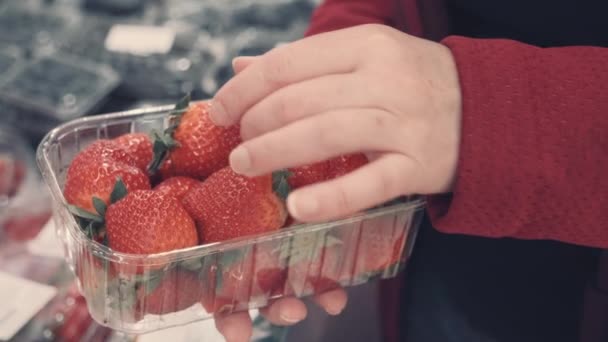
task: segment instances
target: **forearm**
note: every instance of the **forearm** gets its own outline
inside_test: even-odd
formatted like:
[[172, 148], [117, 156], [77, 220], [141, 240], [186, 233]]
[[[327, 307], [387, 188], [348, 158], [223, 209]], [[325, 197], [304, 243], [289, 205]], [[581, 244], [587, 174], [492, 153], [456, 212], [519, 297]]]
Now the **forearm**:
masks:
[[449, 196], [430, 198], [429, 211], [436, 227], [441, 231], [496, 237], [503, 236], [538, 239], [550, 239], [591, 246], [608, 247], [608, 104], [608, 48], [576, 47], [542, 49], [507, 40], [479, 40], [451, 37], [443, 42], [452, 50], [458, 67], [463, 99], [462, 114], [462, 134], [458, 175], [453, 193]]

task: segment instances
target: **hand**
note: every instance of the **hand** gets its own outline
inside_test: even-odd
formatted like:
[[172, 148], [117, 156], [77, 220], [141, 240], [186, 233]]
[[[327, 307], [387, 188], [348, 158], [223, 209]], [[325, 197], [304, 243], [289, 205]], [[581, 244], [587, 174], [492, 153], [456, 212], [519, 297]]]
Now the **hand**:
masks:
[[[260, 314], [262, 315], [273, 324], [281, 326], [286, 326], [296, 324], [305, 318], [307, 314], [307, 310], [305, 304], [296, 298], [283, 298], [260, 310]], [[250, 341], [252, 333], [252, 322], [248, 312], [242, 312], [225, 316], [219, 315], [215, 315], [215, 323], [218, 330], [225, 338], [227, 342], [245, 342]], [[345, 307], [347, 301], [346, 292], [342, 289], [337, 289], [318, 295], [314, 297], [315, 302], [331, 315], [338, 315]]]
[[382, 25], [365, 25], [310, 37], [272, 50], [262, 56], [235, 60], [234, 65], [238, 74], [218, 91], [212, 102], [212, 118], [219, 126], [240, 123], [243, 142], [230, 156], [231, 167], [238, 173], [253, 176], [355, 152], [364, 152], [371, 158], [368, 165], [337, 179], [296, 190], [288, 198], [288, 210], [297, 220], [306, 222], [333, 219], [365, 209], [402, 195], [450, 192], [456, 173], [460, 135], [461, 97], [456, 66], [450, 50], [443, 45], [414, 37]]

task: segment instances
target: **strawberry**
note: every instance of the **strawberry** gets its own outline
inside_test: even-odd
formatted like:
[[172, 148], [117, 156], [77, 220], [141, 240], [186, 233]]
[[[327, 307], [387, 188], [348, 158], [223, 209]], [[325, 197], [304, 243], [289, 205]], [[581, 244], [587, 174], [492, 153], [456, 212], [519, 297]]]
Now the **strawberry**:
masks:
[[130, 133], [122, 135], [117, 138], [113, 139], [113, 141], [123, 148], [134, 160], [134, 165], [143, 171], [146, 171], [153, 158], [153, 147], [150, 138], [144, 133]]
[[146, 174], [135, 166], [135, 160], [123, 149], [114, 142], [106, 140], [99, 140], [85, 149], [75, 157], [69, 167], [64, 188], [64, 195], [68, 203], [91, 213], [95, 213], [93, 202], [94, 197], [100, 198], [104, 203], [108, 204], [111, 193], [118, 178], [122, 179], [129, 191], [144, 189], [150, 189], [150, 183]]
[[23, 162], [19, 160], [14, 159], [14, 157], [10, 155], [0, 155], [0, 195], [10, 198], [15, 196], [23, 183], [25, 176], [27, 170]]
[[105, 214], [106, 229], [109, 247], [118, 252], [136, 254], [149, 254], [165, 252], [194, 246], [198, 244], [197, 232], [194, 222], [177, 199], [173, 196], [149, 190], [138, 190], [127, 194], [124, 198], [109, 206]]
[[346, 174], [366, 164], [368, 161], [364, 154], [353, 154], [351, 155], [341, 156], [332, 159], [298, 167], [290, 168], [289, 170], [291, 174], [288, 180], [289, 184], [292, 189], [296, 189], [305, 186], [337, 178]]
[[[283, 172], [251, 178], [236, 174], [230, 167], [226, 167], [213, 174], [200, 184], [192, 188], [182, 200], [184, 206], [196, 222], [200, 240], [205, 243], [221, 241], [280, 229], [286, 220], [287, 214], [283, 199], [285, 197], [286, 185]], [[277, 191], [281, 196], [277, 195], [273, 190]]]
[[6, 235], [16, 241], [23, 241], [30, 240], [36, 237], [52, 216], [52, 212], [48, 211], [42, 211], [44, 212], [31, 213], [27, 213], [20, 215], [11, 216], [7, 221], [3, 222], [3, 228]]
[[255, 278], [255, 282], [252, 283], [252, 297], [262, 295], [267, 296], [278, 295], [282, 291], [287, 275], [287, 269], [283, 267], [283, 263], [278, 252], [273, 250], [273, 244], [256, 244], [255, 249], [253, 271]]
[[293, 238], [289, 252], [283, 251], [289, 259], [289, 267], [287, 275], [285, 291], [287, 295], [296, 295], [300, 296], [327, 291], [339, 287], [339, 281], [348, 280], [349, 270], [343, 269], [342, 242], [331, 235], [327, 235], [324, 240], [318, 240], [323, 237], [316, 234], [304, 234]]
[[328, 179], [332, 179], [337, 178], [353, 171], [363, 166], [369, 162], [367, 158], [364, 154], [358, 153], [349, 155], [337, 157], [328, 161]]
[[145, 286], [140, 287], [137, 291], [137, 300], [135, 308], [136, 315], [143, 317], [146, 314], [150, 314], [159, 315], [172, 313], [187, 309], [199, 301], [200, 291], [203, 284], [199, 279], [197, 274], [189, 271], [176, 269], [171, 272], [165, 274], [159, 279], [148, 279]]
[[155, 191], [170, 194], [174, 196], [180, 200], [184, 197], [189, 190], [200, 183], [198, 180], [192, 178], [186, 177], [182, 177], [178, 176], [176, 177], [172, 177], [165, 180], [158, 185], [154, 189]]
[[264, 299], [281, 294], [286, 276], [286, 270], [282, 268], [277, 253], [273, 252], [270, 245], [263, 245], [257, 244], [249, 251], [244, 254], [242, 249], [225, 252], [219, 257], [218, 262], [211, 267], [207, 273], [208, 283], [215, 284], [214, 288], [202, 294], [201, 302], [208, 313], [247, 309], [250, 303], [260, 299]]
[[355, 270], [355, 275], [365, 275], [379, 272], [388, 267], [398, 262], [400, 256], [394, 252], [398, 244], [402, 243], [402, 236], [396, 236], [400, 231], [396, 226], [394, 216], [390, 215], [386, 217], [378, 217], [364, 222], [361, 227], [361, 231], [359, 239], [359, 244], [357, 252], [358, 256], [357, 263]]
[[289, 184], [292, 189], [295, 189], [320, 182], [328, 179], [329, 165], [328, 161], [324, 161], [316, 163], [302, 166], [289, 169], [291, 174], [288, 179]]
[[[209, 113], [210, 102], [202, 102], [189, 105], [190, 97], [187, 96], [178, 103], [170, 114], [172, 124], [162, 135], [155, 133], [156, 138], [154, 144], [155, 155], [149, 171], [153, 174], [160, 170], [163, 177], [176, 176], [185, 176], [197, 179], [203, 180], [213, 173], [229, 165], [228, 157], [231, 151], [241, 143], [239, 125], [226, 128], [217, 126], [210, 120]], [[166, 159], [168, 165], [163, 165]]]

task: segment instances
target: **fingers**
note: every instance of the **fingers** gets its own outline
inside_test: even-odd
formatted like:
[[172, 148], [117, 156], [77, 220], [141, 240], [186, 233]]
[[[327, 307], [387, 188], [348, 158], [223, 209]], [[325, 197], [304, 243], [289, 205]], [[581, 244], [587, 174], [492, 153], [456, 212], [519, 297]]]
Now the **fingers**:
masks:
[[215, 324], [217, 329], [225, 338], [227, 342], [249, 342], [252, 335], [252, 322], [248, 312], [241, 312], [227, 315], [215, 315]]
[[315, 295], [314, 298], [315, 303], [325, 310], [329, 314], [334, 316], [339, 314], [343, 311], [346, 306], [347, 302], [347, 295], [344, 289], [339, 288], [339, 289], [332, 290], [321, 294]]
[[260, 309], [260, 313], [273, 324], [282, 326], [293, 325], [303, 320], [307, 314], [307, 308], [303, 302], [295, 298], [289, 297], [279, 299], [267, 307]]
[[[249, 66], [240, 72], [223, 86], [215, 95], [211, 112], [211, 118], [216, 124], [226, 126], [236, 123], [245, 111], [271, 93], [285, 85], [330, 74], [348, 73], [356, 68], [358, 57], [353, 51], [351, 42], [358, 42], [357, 35], [350, 31], [345, 33], [341, 31], [336, 31], [309, 37], [274, 49], [254, 60]], [[241, 67], [240, 61], [238, 67]]]
[[255, 176], [281, 169], [328, 159], [341, 155], [362, 151], [392, 151], [399, 147], [401, 130], [394, 128], [399, 124], [396, 117], [387, 112], [374, 109], [345, 109], [320, 114], [298, 121], [254, 139], [245, 142], [234, 150], [230, 156], [230, 164], [235, 172], [249, 176]]
[[239, 73], [247, 67], [254, 61], [259, 57], [257, 56], [241, 56], [233, 59], [232, 64], [233, 69], [236, 75], [237, 74]]
[[407, 181], [415, 179], [415, 162], [407, 156], [394, 153], [385, 154], [364, 166], [346, 175], [333, 180], [298, 189], [289, 195], [287, 203], [289, 211], [294, 219], [305, 222], [310, 222], [335, 219], [356, 213], [402, 195], [415, 193], [415, 187]]
[[348, 108], [371, 108], [378, 103], [386, 103], [382, 94], [373, 89], [365, 87], [366, 82], [359, 75], [351, 74], [338, 74], [325, 76], [289, 85], [274, 92], [256, 104], [243, 115], [241, 122], [241, 131], [243, 139], [247, 140], [284, 126], [295, 121], [317, 113], [321, 113], [331, 110], [338, 110]]

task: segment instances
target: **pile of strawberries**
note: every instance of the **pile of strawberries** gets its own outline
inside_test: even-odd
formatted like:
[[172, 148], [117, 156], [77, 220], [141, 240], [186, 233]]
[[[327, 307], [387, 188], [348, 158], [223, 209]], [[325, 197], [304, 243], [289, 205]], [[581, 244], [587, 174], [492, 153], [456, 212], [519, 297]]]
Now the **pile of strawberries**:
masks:
[[[229, 153], [241, 143], [239, 126], [219, 127], [210, 122], [208, 102], [191, 103], [187, 95], [168, 114], [170, 125], [164, 132], [132, 133], [113, 139], [98, 140], [85, 148], [74, 158], [68, 170], [64, 190], [64, 198], [87, 236], [117, 252], [141, 255], [165, 252], [277, 230], [291, 224], [285, 205], [286, 196], [290, 190], [343, 175], [367, 163], [363, 154], [351, 155], [253, 178], [237, 175], [228, 165]], [[298, 260], [291, 263], [288, 270], [281, 266], [284, 255], [273, 246], [258, 244], [245, 251], [228, 251], [212, 263], [204, 260], [184, 263], [180, 266], [159, 273], [152, 285], [138, 287], [132, 308], [140, 313], [161, 314], [178, 311], [200, 301], [209, 313], [246, 306], [256, 296], [281, 294], [288, 278], [309, 273], [310, 260], [299, 261], [306, 269], [298, 269]], [[393, 256], [392, 249], [395, 242], [386, 239], [375, 248], [392, 251], [377, 267], [385, 267]], [[331, 263], [329, 253], [324, 250], [315, 254], [318, 268]], [[316, 281], [316, 290], [338, 285], [336, 281], [325, 283]], [[154, 266], [145, 271], [154, 273]], [[140, 268], [133, 273], [143, 273]]]

